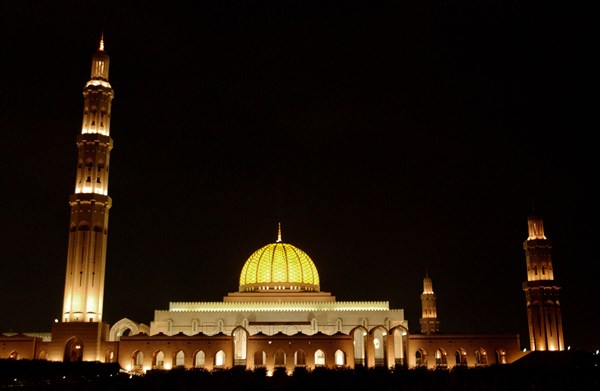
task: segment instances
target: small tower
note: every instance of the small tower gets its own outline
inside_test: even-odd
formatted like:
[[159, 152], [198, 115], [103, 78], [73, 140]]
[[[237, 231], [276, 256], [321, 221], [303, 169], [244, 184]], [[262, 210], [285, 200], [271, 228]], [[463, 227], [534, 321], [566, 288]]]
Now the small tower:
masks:
[[433, 291], [432, 285], [432, 281], [427, 272], [425, 277], [423, 280], [423, 293], [421, 294], [422, 310], [422, 316], [419, 320], [422, 334], [433, 334], [439, 332], [439, 321], [437, 317], [436, 302], [436, 296]]
[[559, 296], [560, 287], [555, 284], [551, 256], [551, 242], [545, 237], [542, 219], [534, 215], [528, 217], [528, 238], [524, 242], [524, 248], [526, 257], [527, 275], [527, 281], [523, 283], [523, 289], [525, 293], [529, 327], [530, 345], [532, 351], [560, 351], [564, 350], [563, 334]]
[[91, 77], [83, 89], [84, 102], [82, 130], [77, 139], [78, 152], [75, 191], [70, 198], [70, 221], [66, 277], [62, 321], [67, 322], [101, 322], [102, 316], [105, 269], [108, 226], [108, 214], [112, 201], [108, 194], [109, 158], [113, 143], [110, 134], [111, 103], [114, 96], [113, 90], [108, 81], [109, 57], [104, 50], [104, 41], [102, 36], [98, 49], [92, 58]]

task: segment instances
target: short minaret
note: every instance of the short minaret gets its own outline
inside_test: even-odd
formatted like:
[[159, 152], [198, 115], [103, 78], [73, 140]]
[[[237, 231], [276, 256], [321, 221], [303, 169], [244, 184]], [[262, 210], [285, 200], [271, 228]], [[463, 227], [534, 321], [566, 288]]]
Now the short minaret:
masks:
[[64, 322], [101, 322], [102, 317], [109, 210], [112, 202], [108, 194], [109, 158], [113, 143], [110, 134], [111, 102], [114, 96], [113, 90], [108, 81], [109, 57], [104, 50], [104, 40], [102, 36], [98, 49], [92, 58], [91, 77], [83, 89], [84, 100], [82, 129], [76, 143], [78, 150], [75, 192], [70, 197], [70, 219], [67, 262], [62, 320]]
[[528, 238], [524, 243], [527, 271], [527, 281], [522, 284], [526, 295], [527, 311], [529, 327], [530, 345], [532, 351], [560, 351], [564, 350], [563, 334], [559, 296], [560, 287], [555, 284], [551, 256], [551, 242], [545, 237], [542, 219], [531, 215], [528, 219]]
[[436, 302], [436, 296], [433, 291], [432, 285], [432, 281], [427, 272], [423, 282], [424, 289], [421, 295], [422, 309], [422, 316], [419, 320], [422, 334], [433, 334], [439, 332], [439, 321], [437, 317]]

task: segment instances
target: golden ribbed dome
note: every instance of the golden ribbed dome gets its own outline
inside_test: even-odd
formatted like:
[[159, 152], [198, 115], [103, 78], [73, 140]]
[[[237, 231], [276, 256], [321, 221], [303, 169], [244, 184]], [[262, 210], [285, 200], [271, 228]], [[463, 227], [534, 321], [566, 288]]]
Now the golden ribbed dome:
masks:
[[248, 259], [243, 267], [240, 278], [239, 292], [284, 290], [291, 291], [320, 291], [318, 271], [313, 262], [306, 253], [293, 245], [281, 242], [281, 234], [277, 243], [269, 244], [254, 252]]

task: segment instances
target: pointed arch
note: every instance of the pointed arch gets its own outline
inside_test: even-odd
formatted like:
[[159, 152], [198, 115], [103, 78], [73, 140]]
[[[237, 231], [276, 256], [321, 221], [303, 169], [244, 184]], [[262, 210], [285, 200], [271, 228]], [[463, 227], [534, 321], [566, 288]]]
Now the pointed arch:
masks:
[[127, 318], [123, 318], [114, 324], [111, 328], [109, 332], [109, 341], [119, 341], [122, 336], [136, 335], [141, 333], [150, 334], [150, 330], [149, 327], [143, 324], [137, 323]]
[[447, 368], [448, 365], [447, 360], [447, 351], [442, 348], [438, 348], [435, 353], [436, 367], [439, 368]]
[[306, 356], [304, 351], [300, 349], [301, 350], [297, 350], [294, 354], [294, 364], [295, 366], [304, 367], [306, 366]]
[[417, 367], [427, 367], [427, 352], [424, 348], [419, 348], [415, 353], [415, 363]]
[[79, 337], [73, 336], [65, 343], [63, 362], [81, 362], [83, 359], [84, 347], [83, 342]]
[[256, 351], [254, 354], [254, 366], [255, 368], [260, 367], [264, 367], [266, 364], [266, 352], [262, 351]]
[[152, 369], [162, 369], [164, 368], [164, 364], [165, 356], [163, 351], [162, 350], [158, 350], [153, 353]]
[[185, 366], [185, 354], [182, 350], [178, 350], [175, 354], [174, 356], [173, 363], [173, 367], [180, 367], [180, 368]]
[[375, 367], [387, 367], [387, 358], [388, 354], [387, 343], [387, 330], [382, 326], [375, 326], [370, 332], [373, 338], [373, 348], [375, 363]]
[[141, 350], [137, 350], [133, 352], [132, 357], [132, 367], [133, 369], [138, 371], [143, 369], [144, 361], [144, 355], [142, 351]]
[[223, 350], [219, 350], [215, 355], [214, 362], [214, 367], [217, 368], [223, 368], [225, 365], [226, 355], [224, 351]]
[[358, 326], [352, 329], [350, 333], [353, 337], [354, 354], [354, 358], [355, 366], [366, 366], [367, 362], [366, 350], [367, 337], [368, 333], [366, 328], [362, 326]]
[[335, 365], [339, 367], [341, 366], [345, 366], [346, 364], [346, 355], [341, 349], [337, 349], [334, 354], [334, 359]]
[[390, 336], [393, 340], [394, 354], [394, 362], [395, 366], [402, 367], [407, 367], [408, 363], [407, 357], [408, 355], [408, 342], [409, 336], [408, 329], [401, 325], [390, 329]]
[[279, 367], [285, 367], [286, 363], [286, 355], [284, 351], [280, 349], [276, 351], [274, 357], [274, 365], [276, 368]]
[[324, 351], [320, 349], [319, 349], [315, 351], [314, 357], [314, 361], [315, 367], [321, 366], [325, 366], [326, 364], [326, 357]]
[[480, 347], [475, 352], [475, 357], [476, 365], [483, 366], [488, 365], [487, 351], [484, 349]]
[[114, 363], [116, 360], [116, 355], [113, 349], [107, 349], [105, 352], [105, 358], [104, 362], [107, 363]]
[[194, 357], [194, 367], [199, 368], [204, 368], [205, 366], [205, 355], [204, 351], [200, 350], [199, 350], [195, 352]]
[[458, 348], [455, 353], [455, 365], [460, 366], [467, 366], [467, 354], [466, 350], [462, 348]]
[[506, 351], [506, 350], [502, 348], [498, 348], [496, 351], [496, 364], [507, 364], [508, 362]]
[[238, 325], [232, 332], [232, 339], [234, 350], [234, 366], [246, 366], [247, 352], [248, 331], [243, 327]]

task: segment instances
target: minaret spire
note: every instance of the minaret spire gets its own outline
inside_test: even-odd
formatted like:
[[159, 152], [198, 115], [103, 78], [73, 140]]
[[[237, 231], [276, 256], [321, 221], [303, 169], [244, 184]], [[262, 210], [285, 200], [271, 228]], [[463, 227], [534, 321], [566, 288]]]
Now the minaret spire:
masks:
[[539, 217], [532, 215], [528, 217], [528, 236], [523, 245], [525, 250], [527, 271], [527, 281], [522, 284], [526, 297], [531, 351], [540, 350], [564, 350], [563, 334], [559, 296], [560, 288], [554, 281], [553, 269], [551, 255], [551, 243], [544, 234], [543, 220]]
[[113, 202], [108, 195], [108, 182], [110, 154], [114, 143], [109, 134], [110, 130], [111, 104], [114, 93], [108, 81], [108, 72], [109, 58], [104, 49], [104, 40], [102, 34], [99, 49], [92, 57], [91, 76], [84, 88], [83, 120], [81, 133], [77, 138], [77, 146], [78, 150], [75, 189], [69, 200], [70, 208], [70, 219], [67, 264], [62, 320], [64, 322], [102, 322], [102, 316], [109, 210]]
[[422, 310], [422, 316], [419, 320], [422, 334], [431, 334], [439, 332], [439, 321], [437, 317], [436, 300], [436, 296], [433, 291], [432, 282], [427, 269], [426, 271], [426, 275], [423, 281], [423, 293], [421, 294]]
[[282, 241], [281, 224], [282, 223], [278, 223], [278, 238], [276, 242], [279, 243], [283, 242]]

